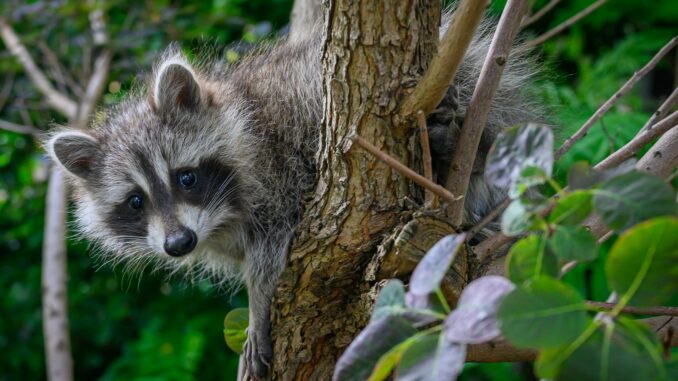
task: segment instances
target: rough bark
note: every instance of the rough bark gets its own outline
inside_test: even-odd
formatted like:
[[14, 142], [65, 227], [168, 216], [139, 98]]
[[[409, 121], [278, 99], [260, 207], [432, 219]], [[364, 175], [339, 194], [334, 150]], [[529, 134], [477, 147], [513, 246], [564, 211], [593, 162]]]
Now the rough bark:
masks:
[[[407, 240], [399, 234], [409, 218], [407, 198], [422, 203], [422, 191], [362, 149], [351, 149], [350, 135], [357, 134], [410, 167], [419, 168], [417, 126], [403, 124], [395, 117], [399, 98], [415, 83], [435, 52], [441, 10], [439, 1], [413, 2], [393, 2], [389, 1], [357, 2], [337, 0], [330, 2], [323, 57], [325, 102], [318, 157], [319, 184], [307, 203], [305, 215], [292, 248], [287, 268], [282, 276], [272, 308], [272, 327], [274, 346], [272, 378], [276, 380], [330, 379], [337, 358], [367, 321], [379, 279], [367, 276], [366, 268], [376, 254], [386, 255]], [[417, 225], [419, 229], [429, 228], [425, 222], [411, 222]], [[380, 274], [379, 269], [372, 266], [371, 274]]]

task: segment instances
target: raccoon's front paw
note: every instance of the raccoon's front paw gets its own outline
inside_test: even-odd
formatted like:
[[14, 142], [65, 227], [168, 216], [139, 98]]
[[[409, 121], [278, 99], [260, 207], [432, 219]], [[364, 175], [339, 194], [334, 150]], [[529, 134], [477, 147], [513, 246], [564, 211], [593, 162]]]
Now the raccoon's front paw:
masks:
[[263, 380], [268, 374], [272, 357], [272, 349], [270, 336], [268, 332], [263, 332], [263, 330], [252, 329], [248, 328], [248, 336], [244, 348], [245, 366], [249, 374], [257, 380]]

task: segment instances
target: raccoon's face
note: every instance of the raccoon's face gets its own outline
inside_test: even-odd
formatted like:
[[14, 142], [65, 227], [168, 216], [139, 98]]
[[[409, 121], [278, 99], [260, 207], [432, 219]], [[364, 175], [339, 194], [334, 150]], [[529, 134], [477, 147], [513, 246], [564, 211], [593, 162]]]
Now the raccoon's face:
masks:
[[133, 259], [150, 255], [167, 262], [194, 264], [198, 259], [192, 257], [230, 254], [240, 257], [245, 233], [248, 195], [240, 175], [246, 158], [247, 145], [242, 134], [244, 122], [236, 111], [212, 104], [205, 85], [184, 61], [175, 60], [160, 67], [149, 97], [130, 101], [109, 112], [105, 121], [92, 131], [64, 130], [53, 135], [46, 146], [53, 159], [69, 172], [75, 186], [78, 223], [85, 236], [101, 244], [105, 249]]

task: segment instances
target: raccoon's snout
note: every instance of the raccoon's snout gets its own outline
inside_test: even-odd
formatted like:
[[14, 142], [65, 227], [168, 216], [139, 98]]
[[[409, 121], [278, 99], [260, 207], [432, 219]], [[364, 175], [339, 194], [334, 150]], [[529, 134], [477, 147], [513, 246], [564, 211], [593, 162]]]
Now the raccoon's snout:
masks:
[[185, 227], [181, 227], [178, 229], [169, 233], [166, 237], [164, 245], [165, 252], [171, 256], [175, 257], [179, 257], [189, 253], [194, 249], [197, 243], [197, 237], [194, 231]]

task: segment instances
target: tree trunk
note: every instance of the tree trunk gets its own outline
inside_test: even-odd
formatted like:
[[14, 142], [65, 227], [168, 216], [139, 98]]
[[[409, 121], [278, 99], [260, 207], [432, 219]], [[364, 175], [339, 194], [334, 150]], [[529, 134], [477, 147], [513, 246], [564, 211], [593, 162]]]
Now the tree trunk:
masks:
[[[349, 136], [357, 134], [412, 168], [420, 168], [418, 133], [414, 124], [396, 117], [400, 99], [416, 82], [436, 50], [441, 5], [439, 1], [394, 2], [390, 1], [357, 2], [346, 0], [331, 1], [322, 58], [324, 74], [324, 119], [320, 131], [320, 146], [318, 154], [319, 184], [306, 206], [306, 211], [292, 248], [287, 267], [281, 278], [272, 308], [272, 330], [274, 345], [273, 380], [330, 380], [338, 356], [367, 322], [380, 280], [387, 277], [408, 275], [425, 250], [441, 236], [451, 231], [449, 225], [437, 217], [413, 213], [412, 202], [422, 204], [422, 191], [390, 168], [350, 143]], [[464, 275], [451, 277], [451, 284], [465, 283], [466, 263], [460, 263], [456, 270]], [[411, 234], [426, 229], [431, 234]]]

